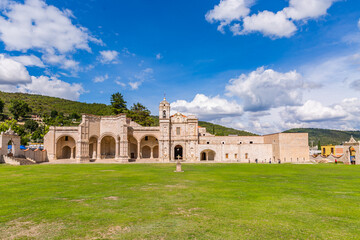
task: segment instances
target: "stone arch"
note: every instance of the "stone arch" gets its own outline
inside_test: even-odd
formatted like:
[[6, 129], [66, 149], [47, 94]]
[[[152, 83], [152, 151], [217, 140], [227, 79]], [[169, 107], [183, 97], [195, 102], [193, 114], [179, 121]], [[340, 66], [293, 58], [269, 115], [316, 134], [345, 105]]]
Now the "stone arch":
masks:
[[110, 159], [111, 159], [115, 158], [116, 150], [116, 138], [110, 135], [106, 136], [103, 136], [101, 139], [100, 146], [101, 158]]
[[59, 159], [68, 159], [75, 158], [76, 154], [75, 155], [76, 148], [76, 144], [75, 140], [72, 136], [66, 135], [62, 135], [57, 139], [56, 146], [56, 158]]
[[142, 147], [142, 149], [141, 154], [142, 158], [147, 159], [151, 158], [151, 148], [149, 146], [146, 146]]
[[99, 138], [97, 138], [101, 141], [100, 142], [104, 139], [102, 138], [109, 137], [113, 137], [115, 140], [118, 139], [118, 138], [119, 137], [114, 134], [110, 132], [106, 132], [102, 134], [101, 134]]
[[210, 149], [205, 149], [207, 150], [203, 150], [200, 154], [200, 157], [201, 161], [213, 161], [215, 160], [216, 152]]

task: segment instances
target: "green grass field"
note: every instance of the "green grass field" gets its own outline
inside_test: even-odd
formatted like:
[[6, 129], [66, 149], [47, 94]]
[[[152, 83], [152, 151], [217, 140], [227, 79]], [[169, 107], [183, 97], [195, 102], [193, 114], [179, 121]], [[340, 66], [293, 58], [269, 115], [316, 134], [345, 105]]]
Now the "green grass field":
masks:
[[341, 165], [275, 165], [221, 164], [183, 164], [184, 173], [174, 173], [175, 164], [139, 165], [41, 165], [17, 167], [0, 165], [0, 239], [360, 239], [360, 167]]

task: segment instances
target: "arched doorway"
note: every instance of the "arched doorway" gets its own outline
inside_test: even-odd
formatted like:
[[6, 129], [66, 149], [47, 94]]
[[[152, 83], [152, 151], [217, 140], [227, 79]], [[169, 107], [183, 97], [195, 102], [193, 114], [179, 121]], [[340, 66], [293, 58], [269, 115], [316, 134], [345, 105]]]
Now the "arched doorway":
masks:
[[201, 161], [214, 161], [215, 159], [215, 157], [216, 153], [212, 150], [205, 150], [201, 152], [200, 157]]
[[206, 161], [207, 159], [207, 157], [206, 152], [202, 152], [201, 155], [201, 161]]
[[71, 148], [68, 146], [64, 146], [62, 150], [62, 159], [70, 159], [71, 157]]
[[151, 148], [148, 146], [144, 146], [142, 149], [142, 158], [149, 159], [151, 156]]
[[175, 145], [174, 152], [174, 159], [176, 160], [181, 159], [179, 160], [183, 159], [183, 147], [181, 145], [177, 145], [176, 147]]
[[101, 158], [110, 159], [114, 159], [115, 157], [116, 147], [116, 143], [115, 139], [111, 136], [106, 136], [102, 138], [101, 143]]
[[56, 144], [56, 158], [59, 159], [68, 159], [75, 158], [76, 154], [76, 144], [75, 139], [69, 136], [63, 136], [59, 138]]
[[15, 149], [14, 144], [10, 139], [8, 143], [8, 149], [7, 147], [8, 151], [8, 156], [14, 156], [14, 149], [15, 151], [14, 147]]

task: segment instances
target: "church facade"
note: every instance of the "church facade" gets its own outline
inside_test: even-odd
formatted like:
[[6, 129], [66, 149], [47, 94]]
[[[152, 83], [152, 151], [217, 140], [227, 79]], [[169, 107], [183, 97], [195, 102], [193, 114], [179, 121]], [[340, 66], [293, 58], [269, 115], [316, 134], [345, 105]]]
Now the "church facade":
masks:
[[210, 161], [219, 162], [268, 163], [272, 162], [293, 163], [309, 162], [308, 133], [281, 133], [262, 136], [215, 136], [207, 132], [206, 128], [198, 127], [198, 119], [192, 115], [186, 116], [180, 113], [170, 115], [170, 104], [164, 99], [159, 106], [159, 127], [143, 127], [129, 119], [125, 115], [105, 116], [83, 115], [81, 125], [74, 127], [51, 127], [44, 139], [44, 146], [47, 152], [47, 157], [49, 161], [72, 159], [82, 162], [94, 161], [99, 162], [109, 160], [116, 162], [169, 162], [179, 160], [187, 162], [195, 162]]

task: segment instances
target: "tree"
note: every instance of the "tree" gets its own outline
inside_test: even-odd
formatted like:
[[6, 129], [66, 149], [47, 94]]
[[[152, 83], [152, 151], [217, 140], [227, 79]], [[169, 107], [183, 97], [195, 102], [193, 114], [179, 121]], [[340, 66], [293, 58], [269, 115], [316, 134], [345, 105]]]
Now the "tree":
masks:
[[127, 112], [127, 108], [126, 103], [127, 103], [124, 99], [122, 94], [118, 92], [114, 94], [112, 94], [111, 99], [111, 108], [113, 113], [116, 114], [125, 113]]
[[11, 105], [9, 109], [9, 110], [13, 115], [15, 120], [18, 120], [20, 117], [23, 118], [29, 113], [31, 112], [31, 108], [29, 107], [27, 103], [21, 100], [11, 100]]
[[152, 117], [151, 119], [150, 112], [143, 104], [137, 103], [133, 105], [127, 115], [130, 118], [137, 123], [143, 126], [150, 126], [154, 124], [154, 121]]
[[50, 114], [51, 118], [56, 118], [58, 116], [58, 112], [56, 110], [52, 110]]
[[0, 101], [0, 114], [2, 114], [3, 113], [5, 104], [3, 100], [1, 98]]
[[319, 140], [318, 143], [318, 150], [321, 150], [321, 144]]
[[32, 120], [27, 120], [24, 125], [25, 129], [29, 130], [31, 132], [37, 131], [36, 130], [39, 126], [39, 125], [36, 121]]
[[42, 133], [41, 129], [37, 129], [32, 135], [32, 140], [37, 142], [41, 142], [43, 137], [42, 134]]
[[74, 119], [78, 120], [79, 119], [82, 117], [80, 115], [76, 113], [72, 113], [69, 117], [71, 120]]

